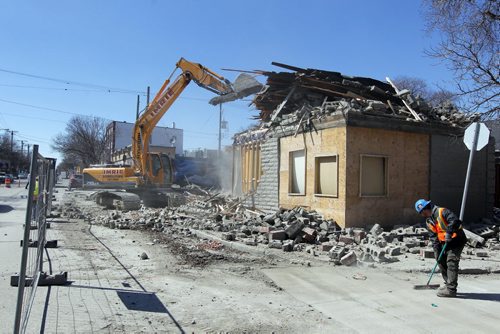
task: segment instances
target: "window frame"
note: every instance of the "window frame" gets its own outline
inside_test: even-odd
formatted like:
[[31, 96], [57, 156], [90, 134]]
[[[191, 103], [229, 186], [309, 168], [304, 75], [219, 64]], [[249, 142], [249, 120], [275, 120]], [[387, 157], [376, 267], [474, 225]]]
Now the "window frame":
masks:
[[[301, 149], [290, 151], [288, 151], [288, 167], [289, 172], [288, 179], [288, 195], [291, 196], [306, 196], [307, 190], [307, 151], [305, 147]], [[292, 192], [292, 176], [295, 169], [291, 167], [293, 167], [293, 161], [292, 157], [293, 153], [298, 152], [302, 152], [300, 151], [304, 152], [304, 176], [303, 174], [304, 180], [304, 192], [302, 193], [296, 193]]]
[[[337, 153], [326, 153], [322, 154], [316, 155], [314, 157], [314, 196], [316, 197], [339, 198], [339, 154]], [[319, 159], [324, 158], [329, 158], [331, 157], [335, 157], [336, 161], [337, 173], [336, 183], [337, 187], [337, 193], [336, 195], [328, 194], [324, 194], [318, 193], [318, 184], [320, 175], [318, 175], [318, 167], [319, 167], [318, 163]]]
[[[360, 154], [360, 160], [359, 165], [360, 163], [359, 176], [359, 198], [387, 198], [389, 195], [389, 155], [367, 154]], [[385, 180], [384, 185], [385, 194], [381, 195], [367, 195], [363, 194], [362, 189], [363, 183], [362, 185], [363, 163], [363, 157], [382, 158], [384, 159], [384, 176]]]

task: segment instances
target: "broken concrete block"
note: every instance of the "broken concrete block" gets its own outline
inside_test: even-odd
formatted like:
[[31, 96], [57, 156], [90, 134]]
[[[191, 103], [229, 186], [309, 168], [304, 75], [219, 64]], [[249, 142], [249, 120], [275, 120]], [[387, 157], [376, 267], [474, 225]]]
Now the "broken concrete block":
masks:
[[269, 241], [276, 240], [284, 240], [288, 237], [287, 236], [285, 232], [286, 231], [280, 230], [276, 230], [278, 231], [273, 231], [269, 232]]
[[304, 223], [300, 221], [296, 221], [292, 223], [291, 223], [284, 231], [286, 235], [287, 235], [289, 239], [294, 239], [301, 231], [304, 227]]
[[420, 227], [419, 227], [415, 229], [415, 234], [423, 236], [425, 236], [429, 234], [429, 232], [426, 228]]
[[345, 246], [337, 245], [336, 246], [332, 248], [329, 252], [329, 256], [334, 260], [340, 261], [340, 260], [342, 257], [346, 252]]
[[384, 240], [388, 242], [392, 242], [394, 239], [396, 235], [394, 233], [390, 232], [383, 232], [378, 235], [379, 238], [383, 238]]
[[315, 248], [315, 246], [307, 246], [305, 249], [306, 252], [314, 256], [317, 256]]
[[353, 234], [354, 236], [354, 241], [356, 244], [360, 244], [363, 239], [365, 239], [366, 235], [366, 231], [364, 230], [354, 230]]
[[305, 225], [309, 225], [310, 222], [309, 218], [303, 217], [298, 217], [298, 221], [302, 222]]
[[261, 226], [259, 227], [258, 228], [258, 232], [261, 233], [269, 233], [271, 231], [270, 228], [271, 227], [265, 226]]
[[488, 252], [486, 251], [476, 251], [475, 254], [478, 257], [488, 257]]
[[432, 249], [420, 249], [420, 256], [423, 258], [428, 258], [433, 259], [435, 257], [434, 250]]
[[334, 246], [332, 244], [324, 243], [322, 244], [321, 244], [319, 248], [321, 252], [322, 251], [326, 251], [327, 252], [331, 250]]
[[382, 248], [386, 247], [387, 245], [387, 241], [383, 240], [377, 240], [375, 244], [379, 247]]
[[294, 245], [293, 241], [287, 241], [289, 242], [285, 242], [282, 246], [282, 250], [285, 252], [289, 252], [293, 251], [293, 247]]
[[340, 259], [340, 263], [344, 265], [349, 266], [356, 263], [357, 261], [357, 257], [354, 251], [351, 251], [345, 255]]
[[346, 235], [342, 235], [340, 236], [339, 237], [339, 242], [342, 242], [346, 244], [346, 245], [351, 244], [353, 244], [355, 241], [354, 237]]
[[302, 229], [303, 234], [302, 237], [305, 241], [310, 242], [314, 242], [316, 238], [317, 232], [315, 229], [307, 227], [306, 227]]
[[371, 229], [369, 233], [373, 235], [377, 235], [383, 232], [383, 228], [378, 224], [375, 224]]
[[222, 235], [224, 240], [229, 241], [234, 241], [236, 238], [235, 234], [231, 233], [225, 233]]
[[492, 228], [488, 226], [484, 226], [482, 227], [476, 228], [471, 231], [483, 238], [488, 238], [495, 235], [495, 229]]
[[420, 253], [420, 249], [415, 247], [414, 248], [410, 248], [409, 252], [412, 254], [418, 254]]
[[282, 249], [282, 242], [277, 240], [270, 240], [268, 244], [268, 247], [271, 248]]
[[402, 254], [401, 251], [401, 247], [397, 246], [392, 246], [394, 247], [388, 247], [388, 250], [387, 248], [386, 253], [390, 256], [397, 256]]
[[364, 262], [372, 262], [374, 261], [372, 257], [369, 253], [363, 253], [362, 258], [361, 256], [361, 261]]
[[276, 215], [274, 212], [273, 214], [269, 214], [263, 217], [262, 220], [266, 223], [273, 225], [274, 225], [276, 217]]
[[475, 248], [481, 245], [485, 242], [485, 239], [478, 235], [464, 228], [464, 231], [468, 240], [468, 244]]
[[403, 243], [404, 241], [404, 246], [405, 246], [409, 249], [410, 249], [421, 246], [420, 245], [420, 241], [416, 239], [412, 238], [404, 238]]

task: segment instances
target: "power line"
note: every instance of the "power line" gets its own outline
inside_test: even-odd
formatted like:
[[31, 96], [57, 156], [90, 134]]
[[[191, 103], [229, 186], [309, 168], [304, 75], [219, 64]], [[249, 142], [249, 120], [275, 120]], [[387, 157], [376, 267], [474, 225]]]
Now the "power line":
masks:
[[35, 142], [35, 143], [39, 142], [47, 144], [52, 144], [49, 140], [51, 139], [42, 139], [34, 137], [25, 136], [25, 135], [18, 134], [17, 136], [23, 139], [29, 140], [31, 142]]
[[0, 68], [0, 72], [3, 72], [23, 76], [44, 80], [62, 83], [69, 85], [71, 84], [80, 86], [98, 88], [109, 90], [132, 93], [137, 94], [144, 94], [144, 92], [135, 90], [126, 89], [110, 87], [105, 86], [96, 84], [80, 82], [76, 81], [69, 80], [50, 77], [21, 72], [4, 69]]
[[[82, 89], [68, 88], [52, 87], [34, 86], [22, 85], [4, 84], [0, 84], [1, 87], [20, 88], [34, 89], [49, 90], [61, 91], [70, 92], [80, 92], [103, 93], [110, 93], [133, 94], [137, 94], [136, 92], [132, 92], [116, 90], [108, 89]], [[139, 94], [140, 95], [145, 96], [144, 92]]]
[[67, 123], [65, 121], [50, 119], [45, 118], [37, 117], [22, 115], [14, 114], [4, 113], [2, 114], [7, 115], [12, 117], [16, 117], [23, 118], [40, 120], [52, 122], [57, 122], [65, 124]]
[[[18, 105], [32, 108], [37, 109], [52, 111], [67, 114], [81, 116], [90, 117], [94, 117], [94, 116], [78, 113], [71, 112], [58, 109], [51, 108], [27, 104], [15, 101], [8, 100], [2, 99], [0, 97], [0, 102], [1, 102]], [[102, 117], [98, 117], [106, 120], [110, 120]]]

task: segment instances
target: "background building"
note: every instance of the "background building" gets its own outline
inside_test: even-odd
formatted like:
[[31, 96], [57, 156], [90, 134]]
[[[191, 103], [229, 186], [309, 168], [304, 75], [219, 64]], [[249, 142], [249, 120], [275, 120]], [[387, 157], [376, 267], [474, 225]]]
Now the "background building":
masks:
[[[107, 137], [106, 150], [106, 160], [109, 162], [122, 162], [124, 155], [126, 163], [131, 163], [131, 153], [132, 135], [134, 123], [112, 121], [107, 127], [106, 132]], [[163, 152], [174, 156], [183, 154], [183, 130], [181, 129], [175, 128], [175, 123], [173, 123], [173, 128], [156, 126], [153, 132], [149, 143], [151, 152]]]

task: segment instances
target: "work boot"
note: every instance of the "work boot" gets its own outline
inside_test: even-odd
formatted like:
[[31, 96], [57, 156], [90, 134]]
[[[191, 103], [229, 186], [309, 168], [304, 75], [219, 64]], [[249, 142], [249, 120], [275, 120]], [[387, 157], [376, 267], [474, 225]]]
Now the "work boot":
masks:
[[447, 288], [446, 284], [444, 284], [438, 288], [438, 292], [443, 292], [447, 290]]
[[440, 288], [437, 293], [437, 296], [440, 297], [456, 297], [456, 291], [452, 291], [446, 288], [442, 290]]

